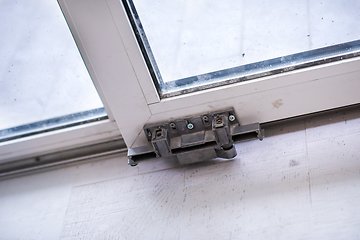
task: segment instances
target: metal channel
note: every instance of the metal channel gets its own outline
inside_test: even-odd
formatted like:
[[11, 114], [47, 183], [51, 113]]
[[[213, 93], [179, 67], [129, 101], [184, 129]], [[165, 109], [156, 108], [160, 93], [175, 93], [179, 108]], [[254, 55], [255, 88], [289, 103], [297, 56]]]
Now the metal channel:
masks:
[[69, 165], [94, 159], [119, 153], [126, 152], [127, 150], [125, 143], [122, 137], [116, 139], [110, 140], [86, 146], [70, 149], [37, 156], [34, 156], [5, 163], [0, 164], [0, 178], [4, 178], [26, 174], [42, 170], [46, 170]]
[[[4, 164], [0, 164], [0, 179], [3, 179], [20, 176], [49, 170], [73, 165], [99, 159], [100, 157], [109, 156], [120, 153], [126, 153], [128, 150], [122, 138], [118, 138], [109, 141], [105, 141], [100, 143], [66, 150], [59, 152], [50, 153], [45, 155], [35, 156]], [[262, 129], [266, 130], [272, 128], [274, 133], [274, 129], [283, 127], [283, 124], [294, 124], [316, 117], [328, 117], [330, 118], [336, 114], [340, 113], [345, 114], [349, 112], [360, 112], [360, 104], [356, 104], [347, 106], [299, 116], [289, 118], [260, 124]], [[146, 159], [155, 158], [156, 156], [150, 152], [149, 156], [146, 156]], [[359, 114], [353, 114], [355, 118]]]
[[[173, 91], [170, 90], [166, 93], [161, 93], [161, 98], [166, 98], [194, 92], [216, 87], [251, 80], [258, 78], [269, 76], [292, 71], [319, 65], [356, 57], [360, 57], [360, 40], [350, 42], [322, 48], [304, 52], [253, 63], [249, 64], [221, 70], [200, 75], [194, 76], [165, 83], [164, 89], [176, 89]], [[198, 86], [202, 80], [204, 83]]]

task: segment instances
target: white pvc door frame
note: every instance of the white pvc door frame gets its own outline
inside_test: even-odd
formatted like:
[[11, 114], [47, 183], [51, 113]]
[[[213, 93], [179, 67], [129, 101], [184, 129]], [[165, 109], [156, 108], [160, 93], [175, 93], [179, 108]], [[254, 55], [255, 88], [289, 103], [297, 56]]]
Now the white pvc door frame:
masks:
[[170, 119], [222, 109], [234, 106], [240, 124], [247, 124], [257, 122], [263, 123], [301, 115], [354, 104], [360, 103], [360, 58], [358, 57], [270, 76], [182, 95], [164, 99], [160, 99], [150, 75], [121, 1], [117, 0], [59, 0], [59, 3], [87, 67], [97, 85], [101, 87], [116, 122], [128, 148], [141, 146], [149, 144], [142, 129], [145, 124], [166, 121]]

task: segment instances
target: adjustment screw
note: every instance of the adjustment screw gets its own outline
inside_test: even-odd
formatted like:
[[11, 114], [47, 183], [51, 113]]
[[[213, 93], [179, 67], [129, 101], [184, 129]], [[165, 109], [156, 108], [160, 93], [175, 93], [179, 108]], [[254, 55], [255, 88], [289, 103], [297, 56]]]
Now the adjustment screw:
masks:
[[156, 132], [156, 136], [159, 137], [163, 136], [162, 135], [162, 131], [161, 130], [157, 130]]
[[192, 123], [188, 123], [187, 126], [188, 129], [190, 130], [194, 128], [194, 125]]
[[229, 117], [229, 121], [233, 122], [235, 120], [235, 116], [234, 115], [230, 115]]
[[172, 129], [176, 129], [176, 124], [172, 122], [171, 124], [170, 122], [170, 126]]

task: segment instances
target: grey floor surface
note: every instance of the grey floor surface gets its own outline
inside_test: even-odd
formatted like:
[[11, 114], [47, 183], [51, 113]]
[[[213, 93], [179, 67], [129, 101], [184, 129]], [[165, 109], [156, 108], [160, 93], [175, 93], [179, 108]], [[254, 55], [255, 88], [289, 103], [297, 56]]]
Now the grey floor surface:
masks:
[[0, 180], [0, 239], [245, 239], [360, 239], [360, 108], [333, 113], [329, 115], [275, 125], [267, 127], [266, 138], [262, 141], [253, 141], [237, 144], [238, 155], [236, 159], [229, 161], [216, 160], [181, 167], [173, 160], [157, 159], [143, 162], [134, 168], [127, 166], [126, 154], [120, 154], [64, 168], [8, 179]]

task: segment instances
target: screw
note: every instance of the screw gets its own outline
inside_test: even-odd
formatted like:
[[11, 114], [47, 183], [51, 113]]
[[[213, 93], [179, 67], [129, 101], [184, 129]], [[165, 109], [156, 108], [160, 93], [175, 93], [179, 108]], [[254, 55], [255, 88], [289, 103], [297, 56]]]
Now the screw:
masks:
[[176, 124], [172, 122], [171, 124], [170, 122], [170, 126], [172, 129], [176, 129]]
[[194, 125], [192, 123], [188, 123], [187, 126], [188, 129], [190, 130], [194, 128]]
[[209, 119], [208, 116], [203, 116], [203, 120], [204, 122], [208, 122]]
[[163, 134], [162, 133], [161, 130], [157, 130], [156, 132], [156, 136], [159, 137]]
[[128, 164], [132, 167], [134, 167], [138, 165], [139, 164], [135, 162], [132, 158], [132, 157], [128, 159]]
[[234, 115], [230, 115], [229, 118], [229, 119], [231, 122], [235, 120], [235, 116]]
[[217, 124], [221, 124], [222, 122], [222, 118], [218, 117], [220, 118], [217, 118], [216, 122]]

